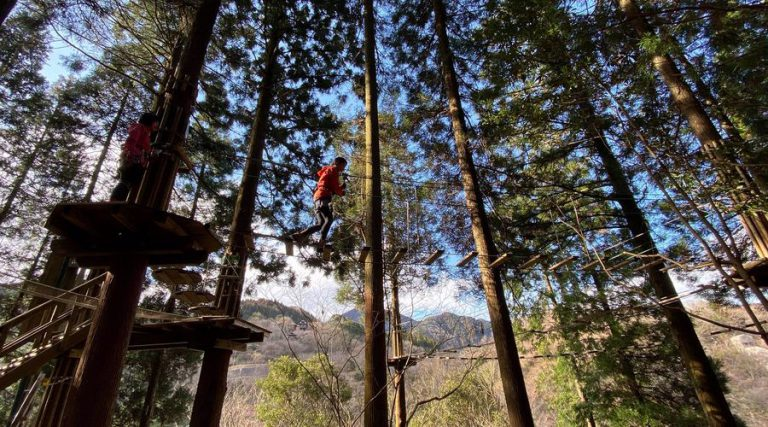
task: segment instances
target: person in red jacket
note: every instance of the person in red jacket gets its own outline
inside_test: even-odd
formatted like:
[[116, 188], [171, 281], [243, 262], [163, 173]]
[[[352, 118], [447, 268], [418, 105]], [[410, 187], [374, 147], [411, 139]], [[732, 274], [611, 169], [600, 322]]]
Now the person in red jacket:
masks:
[[132, 189], [137, 188], [140, 184], [149, 161], [149, 155], [151, 151], [150, 139], [152, 132], [158, 131], [159, 119], [154, 113], [143, 113], [138, 122], [129, 127], [128, 136], [122, 148], [120, 159], [119, 176], [119, 181], [113, 190], [110, 197], [110, 201], [126, 201]]
[[313, 195], [316, 220], [316, 224], [300, 232], [295, 233], [290, 236], [297, 242], [304, 242], [308, 236], [318, 231], [322, 232], [318, 244], [320, 248], [324, 247], [326, 242], [328, 233], [334, 219], [331, 203], [333, 195], [343, 196], [345, 191], [345, 183], [340, 182], [340, 176], [346, 168], [347, 162], [343, 157], [337, 157], [334, 161], [332, 165], [325, 166], [317, 172], [319, 179]]

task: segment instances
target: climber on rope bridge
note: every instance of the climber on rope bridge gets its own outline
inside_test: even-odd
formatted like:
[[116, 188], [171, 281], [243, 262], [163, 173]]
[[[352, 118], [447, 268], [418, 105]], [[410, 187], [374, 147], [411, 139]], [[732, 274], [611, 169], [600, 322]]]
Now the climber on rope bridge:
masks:
[[347, 165], [346, 159], [337, 156], [332, 165], [325, 166], [317, 172], [318, 177], [318, 182], [313, 194], [315, 214], [317, 222], [316, 224], [300, 232], [295, 233], [290, 236], [293, 240], [300, 244], [304, 243], [308, 237], [318, 231], [321, 231], [321, 237], [318, 243], [318, 247], [322, 249], [326, 244], [328, 233], [334, 219], [331, 202], [334, 195], [343, 196], [346, 185], [346, 182], [340, 182], [340, 174], [346, 181], [346, 174], [342, 174]]

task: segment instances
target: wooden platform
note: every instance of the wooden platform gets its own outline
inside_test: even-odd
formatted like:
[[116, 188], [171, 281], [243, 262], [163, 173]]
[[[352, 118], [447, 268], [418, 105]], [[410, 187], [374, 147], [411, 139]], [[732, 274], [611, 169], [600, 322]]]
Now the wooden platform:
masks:
[[121, 255], [140, 253], [148, 256], [150, 265], [179, 265], [198, 264], [205, 261], [210, 253], [219, 249], [221, 244], [212, 233], [199, 222], [175, 214], [130, 203], [118, 202], [104, 202], [100, 203], [65, 203], [57, 205], [46, 222], [46, 228], [59, 237], [51, 245], [54, 253], [75, 258], [78, 264], [85, 267], [108, 266], [115, 258]]
[[245, 350], [246, 344], [263, 341], [265, 334], [272, 333], [266, 329], [240, 319], [224, 316], [208, 316], [171, 322], [144, 324], [135, 324], [129, 346], [133, 350], [147, 350], [171, 348], [187, 348], [199, 350], [218, 348], [241, 351]]

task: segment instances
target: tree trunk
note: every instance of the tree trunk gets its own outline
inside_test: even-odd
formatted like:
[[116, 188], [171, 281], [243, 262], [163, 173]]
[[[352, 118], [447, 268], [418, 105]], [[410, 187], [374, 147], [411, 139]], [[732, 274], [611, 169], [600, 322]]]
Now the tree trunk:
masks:
[[482, 284], [485, 292], [493, 332], [500, 370], [510, 422], [514, 426], [533, 426], [533, 420], [509, 312], [499, 270], [488, 267], [498, 256], [484, 208], [481, 192], [471, 150], [469, 146], [464, 115], [459, 94], [458, 80], [454, 69], [453, 60], [446, 29], [446, 12], [442, 0], [433, 0], [438, 48], [446, 92], [449, 104], [451, 122], [458, 153], [458, 158], [467, 206], [471, 218], [473, 235], [477, 252]]
[[[261, 172], [263, 155], [269, 122], [269, 114], [273, 103], [279, 53], [279, 45], [284, 33], [283, 11], [280, 11], [271, 31], [264, 54], [264, 70], [254, 120], [249, 136], [249, 150], [234, 211], [225, 258], [230, 260], [222, 265], [219, 274], [216, 292], [216, 306], [228, 316], [237, 317], [239, 313], [241, 293], [248, 260], [248, 244], [245, 239], [252, 239], [252, 225], [256, 194]], [[219, 392], [226, 389], [227, 374], [231, 352], [218, 349], [206, 350], [192, 412], [193, 426], [217, 426], [220, 419], [224, 396], [209, 396], [212, 390]]]
[[184, 48], [176, 73], [173, 86], [165, 100], [161, 122], [155, 144], [159, 147], [159, 154], [151, 160], [141, 185], [136, 203], [142, 205], [162, 209], [166, 209], [172, 190], [180, 160], [177, 152], [185, 142], [188, 125], [197, 96], [197, 87], [204, 63], [207, 49], [222, 0], [202, 0], [190, 28], [188, 41]]
[[200, 171], [198, 175], [198, 181], [196, 187], [192, 205], [190, 212], [190, 218], [193, 219], [195, 218], [199, 204], [199, 200], [201, 196], [206, 169], [207, 163], [202, 163]]
[[[695, 67], [683, 53], [679, 58], [682, 62], [687, 75], [693, 80], [694, 86], [700, 97], [703, 98], [703, 102], [710, 110], [723, 131], [725, 132], [732, 144], [736, 144], [745, 150], [746, 157], [753, 163], [755, 155], [747, 145], [739, 132], [726, 112], [715, 97], [709, 86], [703, 81]], [[768, 194], [768, 178], [760, 167], [747, 165], [747, 168], [755, 182], [761, 193]]]
[[229, 367], [229, 363], [232, 351], [216, 348], [205, 351], [190, 421], [190, 427], [219, 427], [219, 422], [227, 389], [226, 373]]
[[122, 118], [123, 113], [129, 97], [129, 91], [127, 90], [122, 99], [118, 110], [111, 124], [106, 137], [105, 142], [95, 166], [86, 193], [83, 197], [83, 202], [90, 202], [102, 167], [110, 148], [111, 142]]
[[4, 22], [10, 14], [17, 2], [17, 0], [0, 0], [0, 26], [2, 26]]
[[[189, 23], [187, 18], [186, 20], [183, 15], [180, 24], [180, 34], [177, 38], [171, 51], [171, 55], [167, 62], [162, 80], [160, 82], [159, 91], [155, 94], [150, 111], [154, 112], [158, 117], [163, 117], [164, 113], [164, 103], [166, 99], [175, 85], [176, 71], [183, 52], [186, 37], [184, 33]], [[153, 86], [152, 84], [147, 86]]]
[[[672, 302], [665, 303], [661, 307], [670, 324], [671, 329], [679, 347], [682, 361], [689, 373], [694, 388], [710, 425], [715, 426], [728, 426], [735, 425], [735, 421], [714, 370], [711, 365], [683, 305], [677, 297], [677, 293], [668, 274], [662, 270], [665, 266], [663, 262], [648, 264], [645, 270], [658, 299], [673, 299]], [[594, 109], [591, 104], [583, 103], [579, 106], [581, 113], [587, 122], [586, 132], [601, 160], [613, 189], [635, 243], [641, 246], [639, 251], [644, 251], [653, 262], [659, 254], [652, 237], [651, 231], [636, 201], [628, 180], [619, 162], [608, 145], [602, 130], [597, 123]]]
[[75, 397], [67, 402], [66, 414], [62, 425], [69, 427], [88, 425], [97, 426], [109, 425], [113, 406], [117, 398], [120, 375], [132, 328], [147, 264], [147, 258], [143, 255], [123, 255], [115, 258], [110, 269], [112, 277], [105, 282], [99, 302], [94, 314], [92, 325], [75, 376], [72, 381], [72, 393]]
[[35, 145], [32, 152], [22, 162], [20, 172], [11, 185], [11, 189], [0, 212], [0, 225], [6, 220], [21, 189], [37, 157], [42, 154], [46, 154], [51, 145], [45, 142], [50, 129], [51, 119], [49, 118], [46, 122], [45, 126], [39, 139]]
[[375, 50], [376, 45], [374, 7], [373, 0], [364, 0], [364, 7], [365, 100], [366, 176], [365, 184], [366, 205], [366, 242], [371, 248], [369, 255], [370, 262], [365, 262], [365, 280], [364, 289], [365, 311], [365, 399], [364, 426], [369, 427], [386, 427], [388, 423], [386, 338], [383, 281], [382, 224], [382, 211], [378, 111], [378, 93]]
[[[102, 292], [85, 348], [73, 382], [74, 399], [68, 402], [64, 426], [92, 425], [97, 426], [108, 425], [116, 398], [120, 375], [133, 324], [148, 260], [144, 254], [116, 256], [110, 267], [114, 279]], [[182, 146], [196, 97], [197, 85], [220, 6], [222, 0], [204, 0], [198, 8], [190, 32], [189, 42], [184, 51], [172, 95], [167, 100], [167, 108], [161, 124], [159, 140], [166, 143], [170, 153], [153, 158], [137, 198], [143, 205], [158, 209], [165, 209], [172, 189], [179, 161], [172, 151]]]
[[[703, 151], [712, 161], [725, 188], [733, 189], [730, 194], [738, 206], [750, 199], [749, 193], [760, 195], [760, 190], [747, 170], [739, 165], [738, 161], [727, 153], [720, 135], [701, 104], [689, 86], [683, 79], [679, 70], [669, 55], [654, 53], [652, 57], [652, 64], [662, 77], [669, 89], [673, 101], [688, 122], [692, 131], [700, 142]], [[760, 257], [768, 257], [768, 220], [763, 212], [744, 212], [739, 215]], [[654, 33], [643, 17], [641, 12], [634, 0], [619, 0], [619, 6], [636, 32], [642, 36]]]
[[[270, 34], [264, 54], [264, 68], [258, 101], [253, 123], [249, 135], [249, 150], [234, 210], [234, 214], [230, 229], [228, 246], [225, 252], [239, 261], [237, 275], [240, 280], [226, 280], [227, 274], [220, 275], [217, 291], [217, 306], [230, 316], [237, 316], [240, 304], [240, 296], [248, 255], [248, 245], [245, 239], [252, 239], [252, 224], [258, 185], [262, 168], [262, 161], [266, 138], [269, 127], [269, 116], [274, 98], [274, 87], [277, 77], [277, 69], [279, 54], [279, 44], [285, 31], [282, 22], [276, 22]], [[283, 18], [282, 11], [276, 20], [281, 21]]]
[[[397, 272], [393, 272], [392, 277], [391, 314], [390, 327], [392, 336], [390, 341], [392, 349], [392, 356], [398, 359], [404, 355], [402, 332], [401, 318], [399, 306], [399, 286]], [[395, 373], [393, 382], [393, 386], [395, 390], [394, 397], [394, 415], [393, 424], [398, 427], [405, 427], [407, 419], [405, 388], [405, 379], [404, 375], [405, 365], [398, 363], [395, 368]]]

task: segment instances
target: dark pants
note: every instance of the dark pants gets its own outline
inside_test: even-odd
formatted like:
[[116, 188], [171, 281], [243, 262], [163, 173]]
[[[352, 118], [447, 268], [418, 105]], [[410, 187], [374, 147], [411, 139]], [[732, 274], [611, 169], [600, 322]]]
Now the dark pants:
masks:
[[331, 197], [326, 197], [316, 200], [314, 203], [315, 209], [315, 213], [317, 224], [313, 225], [302, 232], [303, 236], [308, 236], [318, 231], [318, 229], [321, 233], [321, 238], [323, 241], [327, 240], [327, 236], [334, 219], [331, 203]]
[[140, 163], [132, 163], [127, 165], [122, 165], [119, 170], [119, 181], [113, 190], [110, 197], [110, 201], [126, 201], [132, 189], [138, 189], [144, 174], [145, 169]]

